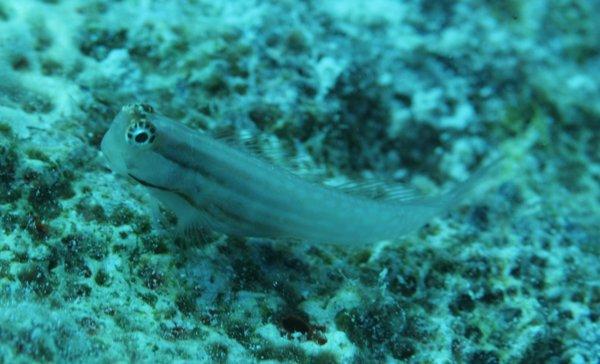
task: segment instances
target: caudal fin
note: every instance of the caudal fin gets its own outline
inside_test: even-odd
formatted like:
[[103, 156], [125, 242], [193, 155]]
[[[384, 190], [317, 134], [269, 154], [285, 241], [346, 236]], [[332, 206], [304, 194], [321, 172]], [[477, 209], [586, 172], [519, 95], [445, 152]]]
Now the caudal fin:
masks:
[[446, 211], [453, 208], [479, 193], [490, 187], [490, 183], [494, 181], [494, 178], [500, 169], [500, 165], [504, 159], [503, 157], [498, 157], [491, 162], [480, 168], [471, 176], [466, 180], [442, 196], [443, 211]]

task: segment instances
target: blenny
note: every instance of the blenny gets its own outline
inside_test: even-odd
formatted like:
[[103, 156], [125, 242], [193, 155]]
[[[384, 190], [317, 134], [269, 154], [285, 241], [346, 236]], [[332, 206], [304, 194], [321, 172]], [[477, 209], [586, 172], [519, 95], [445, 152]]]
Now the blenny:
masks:
[[136, 181], [142, 185], [166, 207], [176, 214], [179, 224], [183, 229], [208, 228], [230, 235], [249, 237], [282, 238], [295, 238], [313, 242], [327, 242], [345, 244], [365, 243], [400, 237], [420, 227], [436, 216], [457, 205], [479, 184], [490, 168], [486, 167], [449, 192], [436, 196], [378, 200], [354, 194], [304, 179], [285, 168], [274, 165], [248, 151], [158, 114], [148, 104], [130, 104], [122, 108], [102, 140], [101, 149], [113, 171]]

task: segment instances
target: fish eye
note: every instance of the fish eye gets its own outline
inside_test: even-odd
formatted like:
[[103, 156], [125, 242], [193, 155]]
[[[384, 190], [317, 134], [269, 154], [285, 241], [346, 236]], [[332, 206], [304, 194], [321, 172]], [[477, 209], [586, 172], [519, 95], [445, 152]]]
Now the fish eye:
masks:
[[140, 146], [145, 146], [150, 145], [154, 142], [155, 138], [156, 129], [151, 123], [144, 119], [133, 123], [128, 127], [126, 134], [126, 139], [130, 144]]

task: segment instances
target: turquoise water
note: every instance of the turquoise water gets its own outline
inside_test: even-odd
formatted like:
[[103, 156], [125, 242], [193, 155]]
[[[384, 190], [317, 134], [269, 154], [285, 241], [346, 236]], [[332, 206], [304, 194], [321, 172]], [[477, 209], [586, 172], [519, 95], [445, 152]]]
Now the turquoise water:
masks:
[[[592, 0], [462, 1], [337, 0], [309, 1], [0, 0], [0, 363], [58, 362], [341, 363], [596, 363], [600, 361], [600, 71], [600, 2]], [[370, 186], [369, 195], [380, 193], [401, 184], [429, 196], [450, 189], [499, 156], [504, 158], [478, 194], [413, 233], [388, 241], [348, 246], [289, 239], [262, 239], [225, 235], [209, 229], [180, 233], [176, 214], [157, 202], [143, 185], [115, 174], [100, 151], [100, 142], [123, 104], [146, 102], [161, 114], [231, 143], [317, 183]]]

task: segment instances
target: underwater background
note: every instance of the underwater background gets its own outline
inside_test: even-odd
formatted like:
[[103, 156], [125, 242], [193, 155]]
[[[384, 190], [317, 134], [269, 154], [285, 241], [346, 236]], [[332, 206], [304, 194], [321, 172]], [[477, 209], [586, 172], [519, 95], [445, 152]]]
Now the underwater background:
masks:
[[[596, 0], [457, 1], [395, 0], [172, 0], [0, 0], [0, 363], [59, 362], [104, 363], [120, 362], [309, 363], [599, 363], [600, 354], [600, 2]], [[169, 211], [159, 210], [143, 187], [113, 174], [99, 150], [99, 142], [122, 105], [133, 102], [147, 102], [161, 113], [197, 129], [220, 133], [248, 133], [272, 156], [293, 156], [294, 168], [319, 174], [325, 178], [357, 181], [374, 178], [408, 185], [431, 195], [456, 185], [493, 156], [505, 156], [489, 190], [406, 237], [358, 247], [230, 237], [206, 230], [200, 237], [177, 234]]]

